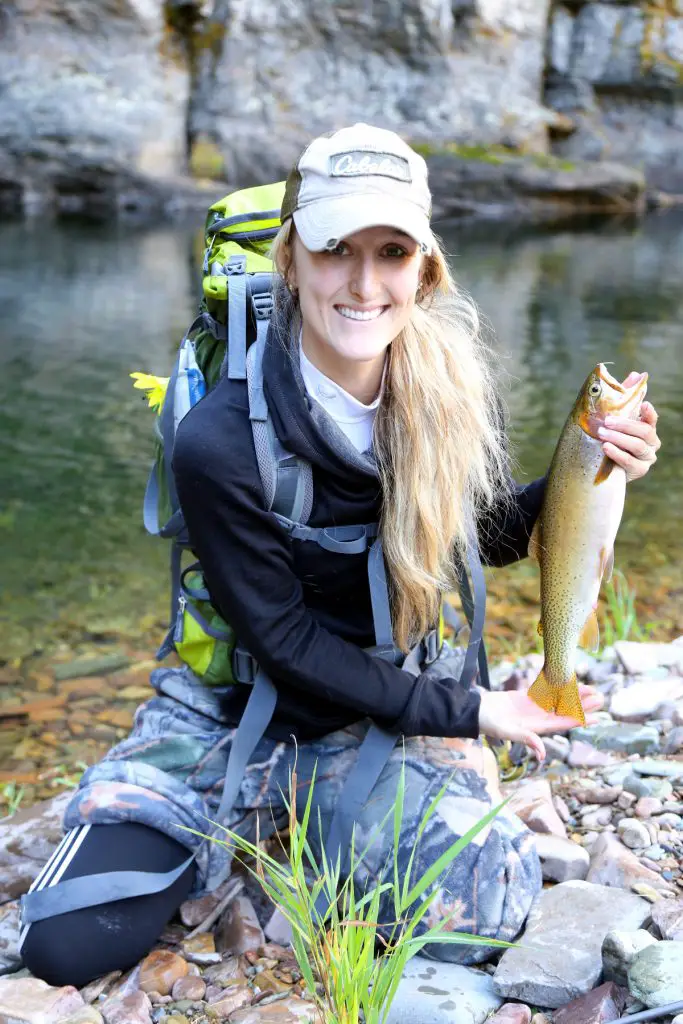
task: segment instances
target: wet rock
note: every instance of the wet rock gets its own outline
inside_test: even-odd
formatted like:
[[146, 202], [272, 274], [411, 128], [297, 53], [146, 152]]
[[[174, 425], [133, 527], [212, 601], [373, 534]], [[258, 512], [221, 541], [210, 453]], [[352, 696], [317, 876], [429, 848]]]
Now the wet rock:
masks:
[[625, 671], [630, 675], [648, 674], [659, 667], [664, 667], [683, 670], [683, 647], [675, 644], [634, 642], [630, 641], [621, 641], [614, 644], [615, 652]]
[[217, 950], [222, 953], [228, 952], [236, 955], [258, 947], [264, 943], [265, 939], [254, 908], [248, 897], [242, 894], [236, 897], [220, 918], [215, 930], [215, 940]]
[[541, 862], [543, 878], [559, 882], [563, 882], [571, 880], [584, 880], [589, 870], [590, 860], [588, 852], [576, 843], [568, 839], [548, 834], [536, 834], [535, 839], [535, 844]]
[[683, 942], [683, 899], [675, 899], [673, 900], [660, 901], [652, 908], [652, 919], [664, 939]]
[[628, 754], [638, 753], [647, 754], [659, 751], [659, 734], [656, 728], [649, 725], [631, 725], [619, 722], [611, 722], [573, 729], [570, 734], [572, 741], [579, 741], [587, 743], [599, 750]]
[[203, 975], [204, 979], [208, 985], [217, 986], [222, 989], [230, 987], [240, 983], [246, 983], [246, 977], [239, 960], [237, 956], [227, 957], [220, 964], [210, 967], [205, 970]]
[[603, 975], [605, 981], [612, 981], [621, 986], [627, 986], [627, 971], [637, 953], [658, 941], [649, 932], [643, 929], [628, 931], [613, 929], [606, 935], [602, 945]]
[[596, 749], [591, 743], [580, 740], [574, 740], [571, 744], [570, 751], [566, 762], [572, 767], [598, 767], [610, 764], [614, 759], [610, 753]]
[[72, 792], [65, 792], [51, 799], [18, 811], [15, 815], [0, 822], [0, 904], [15, 899], [27, 892], [30, 886], [63, 837], [62, 821], [65, 808], [72, 796]]
[[644, 949], [636, 955], [628, 971], [628, 979], [630, 992], [648, 1007], [652, 1008], [664, 1006], [681, 998], [683, 971], [683, 942], [672, 942], [658, 942], [657, 944]]
[[531, 1020], [531, 1011], [529, 1007], [523, 1004], [515, 1003], [506, 1003], [492, 1016], [487, 1019], [487, 1024], [530, 1024]]
[[139, 988], [146, 993], [157, 992], [161, 995], [170, 995], [176, 980], [188, 974], [188, 964], [181, 956], [167, 950], [154, 950], [140, 963]]
[[238, 985], [226, 990], [222, 993], [221, 998], [207, 1005], [206, 1012], [207, 1017], [211, 1020], [224, 1020], [230, 1017], [236, 1011], [250, 1004], [254, 993], [244, 985]]
[[103, 993], [121, 977], [121, 971], [113, 971], [89, 983], [80, 990], [82, 996], [85, 1002], [89, 1004], [95, 1002], [99, 997]]
[[507, 808], [518, 815], [532, 831], [547, 834], [551, 834], [565, 838], [567, 834], [565, 826], [553, 805], [550, 785], [546, 780], [540, 779], [521, 784], [513, 792]]
[[18, 978], [0, 978], [0, 1020], [5, 1024], [51, 1024], [80, 1010], [84, 1005], [81, 995], [73, 986], [53, 987], [41, 980], [32, 977]]
[[643, 867], [632, 851], [625, 847], [615, 835], [605, 832], [599, 836], [590, 851], [590, 865], [586, 881], [605, 886], [631, 890], [636, 883], [646, 883], [658, 890], [671, 888], [655, 872]]
[[622, 842], [630, 849], [644, 849], [650, 845], [650, 835], [643, 823], [632, 818], [624, 818], [619, 821], [617, 825], [617, 831]]
[[668, 679], [654, 682], [647, 680], [625, 687], [613, 695], [610, 702], [610, 712], [615, 718], [627, 721], [635, 722], [639, 721], [643, 722], [653, 718], [658, 707], [665, 701], [675, 701], [683, 697], [683, 679], [677, 676], [673, 676]]
[[519, 947], [505, 951], [496, 969], [493, 980], [495, 992], [504, 997], [522, 1000], [533, 1005], [556, 1008], [590, 991], [600, 979], [602, 969], [602, 943], [606, 934], [618, 921], [623, 929], [638, 929], [649, 916], [650, 908], [646, 901], [631, 893], [581, 881], [570, 881], [543, 891], [532, 907]]
[[503, 1000], [496, 994], [491, 977], [486, 973], [457, 965], [427, 960], [417, 957], [406, 965], [394, 1001], [387, 1017], [387, 1024], [413, 1024], [416, 1020], [423, 1024], [445, 1024], [449, 1014], [454, 1017], [457, 1009], [458, 1024], [479, 1024], [487, 1019], [490, 1014], [499, 1008]]
[[206, 983], [202, 977], [188, 975], [177, 979], [172, 988], [172, 996], [174, 1001], [178, 1001], [186, 999], [193, 1001], [203, 1000], [207, 987]]
[[182, 951], [185, 958], [189, 961], [199, 966], [207, 966], [221, 962], [221, 954], [216, 951], [214, 935], [208, 932], [193, 937], [183, 942], [182, 947]]
[[553, 1024], [600, 1024], [617, 1020], [625, 1005], [628, 993], [610, 980], [585, 995], [574, 1000], [559, 1010], [553, 1017]]
[[149, 998], [145, 992], [138, 991], [121, 997], [115, 996], [111, 997], [102, 1004], [100, 1008], [106, 1024], [151, 1024], [151, 1012], [152, 1006]]

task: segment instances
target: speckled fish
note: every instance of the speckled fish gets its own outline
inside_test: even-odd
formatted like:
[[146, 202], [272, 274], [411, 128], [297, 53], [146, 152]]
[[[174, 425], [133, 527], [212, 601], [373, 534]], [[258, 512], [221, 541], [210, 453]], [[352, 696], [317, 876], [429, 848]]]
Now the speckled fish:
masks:
[[578, 719], [585, 724], [574, 667], [577, 645], [594, 652], [598, 648], [599, 634], [596, 610], [601, 581], [611, 579], [613, 564], [613, 549], [624, 506], [626, 479], [625, 471], [604, 454], [598, 432], [606, 416], [638, 418], [646, 391], [647, 373], [626, 388], [612, 377], [603, 364], [598, 364], [585, 381], [562, 431], [551, 464], [542, 508], [531, 537], [528, 553], [539, 562], [541, 573], [541, 617], [538, 629], [543, 638], [545, 659], [543, 668], [528, 694], [542, 709]]

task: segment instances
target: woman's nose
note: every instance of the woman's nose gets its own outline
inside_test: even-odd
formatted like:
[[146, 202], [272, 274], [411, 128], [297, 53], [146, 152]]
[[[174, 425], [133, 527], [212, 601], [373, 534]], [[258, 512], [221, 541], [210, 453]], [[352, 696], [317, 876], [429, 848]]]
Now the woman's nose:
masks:
[[365, 301], [376, 296], [377, 280], [376, 266], [373, 259], [358, 259], [354, 264], [350, 282], [350, 290], [352, 295], [361, 301]]

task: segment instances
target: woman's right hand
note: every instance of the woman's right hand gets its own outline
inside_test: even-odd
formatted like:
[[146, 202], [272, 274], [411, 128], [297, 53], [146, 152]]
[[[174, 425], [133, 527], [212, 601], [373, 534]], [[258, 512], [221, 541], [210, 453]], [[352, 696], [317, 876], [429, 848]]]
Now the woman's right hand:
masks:
[[[554, 714], [543, 710], [524, 691], [501, 691], [491, 692], [479, 687], [481, 698], [479, 714], [479, 733], [492, 738], [521, 742], [531, 749], [539, 761], [545, 760], [545, 748], [540, 736], [544, 734], [564, 733], [582, 724], [578, 719]], [[591, 686], [579, 685], [579, 691], [586, 718], [586, 725], [594, 724], [596, 720], [595, 713], [601, 709], [605, 698]]]

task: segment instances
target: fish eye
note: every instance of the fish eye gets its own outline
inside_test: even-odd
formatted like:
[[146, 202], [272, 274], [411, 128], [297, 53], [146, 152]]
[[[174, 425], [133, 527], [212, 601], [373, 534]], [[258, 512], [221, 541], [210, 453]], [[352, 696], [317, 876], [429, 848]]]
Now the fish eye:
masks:
[[589, 387], [589, 394], [592, 396], [597, 396], [601, 393], [602, 389], [600, 384], [597, 381], [592, 383]]

